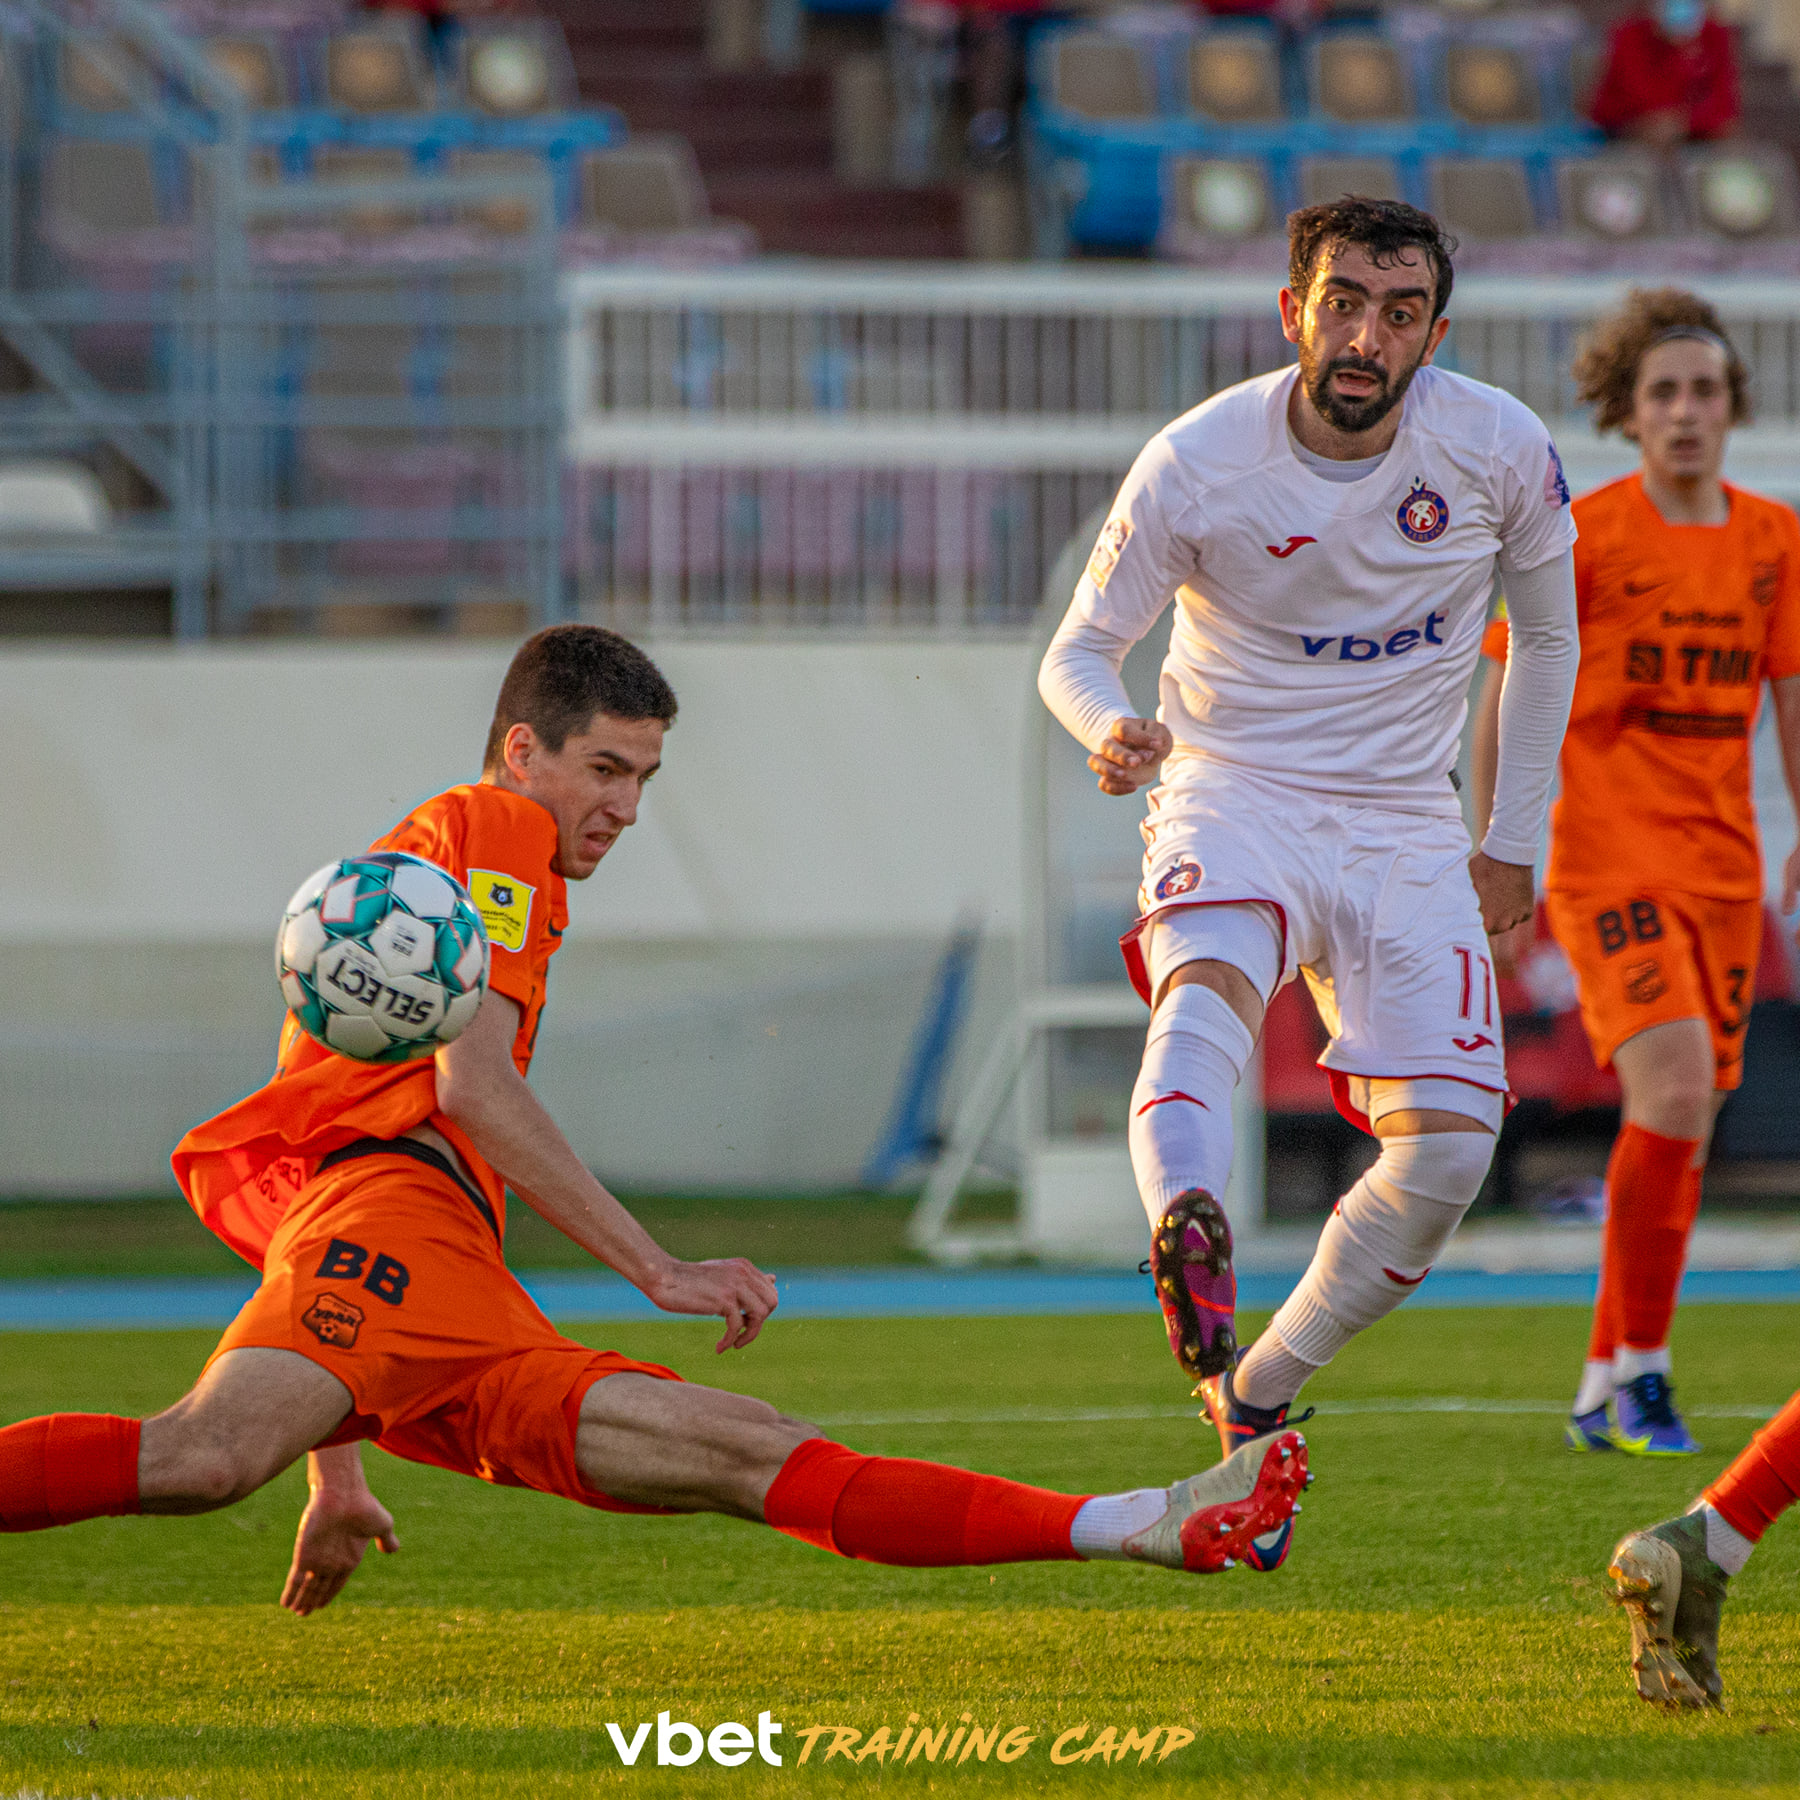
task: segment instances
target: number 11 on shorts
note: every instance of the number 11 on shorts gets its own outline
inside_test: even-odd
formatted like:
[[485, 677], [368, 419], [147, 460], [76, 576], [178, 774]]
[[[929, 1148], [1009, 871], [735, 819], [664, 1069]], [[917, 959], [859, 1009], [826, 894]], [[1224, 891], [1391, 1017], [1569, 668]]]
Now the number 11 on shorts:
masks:
[[1456, 947], [1453, 952], [1460, 966], [1460, 995], [1459, 1016], [1473, 1022], [1476, 997], [1475, 984], [1475, 965], [1479, 965], [1481, 1024], [1491, 1027], [1493, 1023], [1492, 971], [1489, 958], [1464, 947]]

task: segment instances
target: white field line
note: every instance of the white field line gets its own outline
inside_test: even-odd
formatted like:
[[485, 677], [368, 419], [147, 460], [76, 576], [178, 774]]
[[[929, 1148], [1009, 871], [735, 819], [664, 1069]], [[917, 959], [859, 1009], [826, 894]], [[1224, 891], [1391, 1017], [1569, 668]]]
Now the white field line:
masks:
[[[818, 1425], [837, 1427], [1007, 1425], [1059, 1425], [1098, 1422], [1121, 1422], [1187, 1419], [1196, 1416], [1191, 1409], [1165, 1407], [1084, 1408], [1060, 1412], [1026, 1409], [945, 1413], [899, 1412], [818, 1418]], [[1377, 1414], [1458, 1414], [1563, 1417], [1569, 1412], [1566, 1403], [1537, 1400], [1480, 1399], [1459, 1397], [1404, 1397], [1321, 1402], [1322, 1415]], [[1774, 1417], [1778, 1407], [1695, 1407], [1683, 1407], [1686, 1417], [1764, 1421]]]

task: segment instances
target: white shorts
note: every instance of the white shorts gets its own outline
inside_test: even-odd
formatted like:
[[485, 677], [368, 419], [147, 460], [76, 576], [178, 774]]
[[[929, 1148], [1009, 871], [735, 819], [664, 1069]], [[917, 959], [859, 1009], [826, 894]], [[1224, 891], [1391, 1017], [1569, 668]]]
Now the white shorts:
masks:
[[[1215, 765], [1191, 766], [1150, 793], [1140, 919], [1121, 943], [1135, 985], [1148, 1002], [1159, 979], [1203, 945], [1205, 918], [1189, 909], [1258, 901], [1269, 911], [1234, 913], [1222, 959], [1241, 967], [1268, 997], [1298, 971], [1304, 974], [1331, 1040], [1322, 1057], [1340, 1110], [1367, 1128], [1366, 1088], [1355, 1078], [1440, 1079], [1503, 1095], [1506, 1090], [1503, 1041], [1489, 945], [1466, 865], [1472, 850], [1461, 813], [1447, 789], [1443, 813], [1421, 814], [1336, 801]], [[1278, 925], [1279, 954], [1259, 949], [1258, 915]]]

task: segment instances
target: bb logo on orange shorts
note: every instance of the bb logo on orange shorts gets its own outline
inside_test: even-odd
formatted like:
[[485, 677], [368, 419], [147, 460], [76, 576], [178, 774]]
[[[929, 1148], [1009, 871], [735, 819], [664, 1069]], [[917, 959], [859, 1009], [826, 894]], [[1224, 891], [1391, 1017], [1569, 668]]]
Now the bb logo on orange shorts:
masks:
[[302, 1317], [302, 1324], [327, 1346], [342, 1349], [354, 1348], [365, 1315], [361, 1307], [328, 1292], [318, 1295]]

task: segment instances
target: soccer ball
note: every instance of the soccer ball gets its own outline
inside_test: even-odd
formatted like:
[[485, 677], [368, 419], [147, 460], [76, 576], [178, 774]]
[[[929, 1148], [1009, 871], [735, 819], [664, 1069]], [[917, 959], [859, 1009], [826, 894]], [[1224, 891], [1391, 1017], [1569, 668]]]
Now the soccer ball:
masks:
[[330, 1050], [367, 1062], [390, 1063], [426, 1056], [458, 1036], [478, 1009], [488, 980], [489, 941], [467, 892], [438, 865], [405, 853], [369, 852], [332, 863], [308, 878], [286, 906], [276, 943], [277, 974], [287, 1006], [308, 1034]]

